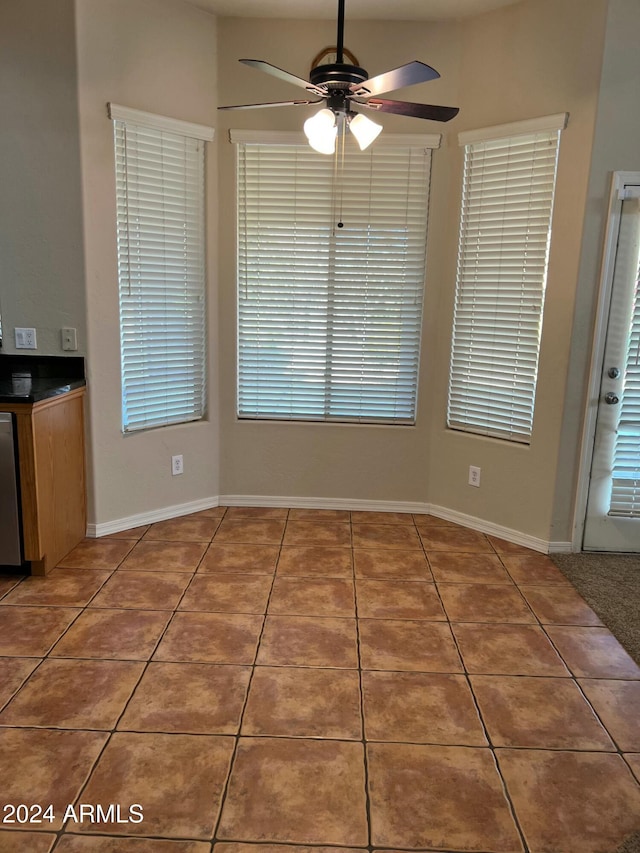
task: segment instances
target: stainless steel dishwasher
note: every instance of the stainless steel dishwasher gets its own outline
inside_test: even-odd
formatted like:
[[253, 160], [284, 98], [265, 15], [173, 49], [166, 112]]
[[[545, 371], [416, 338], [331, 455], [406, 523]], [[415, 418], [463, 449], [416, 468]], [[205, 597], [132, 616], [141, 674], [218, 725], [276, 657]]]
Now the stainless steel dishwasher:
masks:
[[18, 481], [17, 472], [17, 458], [14, 428], [14, 416], [10, 413], [0, 412], [0, 565], [13, 566], [22, 565], [22, 548], [20, 522]]

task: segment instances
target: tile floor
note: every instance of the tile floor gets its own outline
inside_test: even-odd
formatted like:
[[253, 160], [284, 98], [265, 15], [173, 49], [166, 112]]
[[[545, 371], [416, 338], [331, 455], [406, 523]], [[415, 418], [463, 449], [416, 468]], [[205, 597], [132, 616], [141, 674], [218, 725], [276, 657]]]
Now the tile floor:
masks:
[[640, 670], [548, 558], [430, 516], [294, 509], [220, 508], [79, 544], [47, 578], [0, 577], [0, 803], [42, 808], [4, 809], [0, 829], [1, 853], [265, 853], [356, 849], [552, 853], [610, 853], [640, 824]]

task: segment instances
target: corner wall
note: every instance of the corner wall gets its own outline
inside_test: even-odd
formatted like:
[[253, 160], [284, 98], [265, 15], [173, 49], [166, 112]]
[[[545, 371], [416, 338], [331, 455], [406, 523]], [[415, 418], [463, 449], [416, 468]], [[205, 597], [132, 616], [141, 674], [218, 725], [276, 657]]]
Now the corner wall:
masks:
[[[452, 174], [448, 215], [447, 271], [444, 277], [438, 324], [441, 331], [431, 363], [437, 376], [431, 425], [429, 503], [440, 506], [545, 540], [556, 538], [566, 543], [571, 537], [565, 523], [550, 534], [557, 480], [563, 475], [565, 449], [561, 442], [574, 307], [578, 299], [578, 271], [600, 77], [607, 0], [525, 0], [517, 5], [462, 22], [460, 130], [478, 128], [562, 112], [570, 112], [569, 124], [561, 138], [533, 432], [530, 446], [446, 430], [446, 417], [449, 358], [455, 287], [455, 265], [463, 155], [454, 136], [449, 140], [455, 165]], [[480, 489], [467, 485], [469, 465], [482, 467]], [[574, 422], [572, 440], [578, 442], [578, 428]]]
[[[220, 113], [219, 135], [221, 219], [220, 226], [220, 253], [221, 475], [221, 495], [400, 502], [425, 502], [429, 476], [428, 448], [432, 405], [433, 368], [431, 339], [436, 333], [435, 307], [442, 284], [442, 247], [448, 190], [448, 154], [446, 148], [433, 152], [429, 234], [423, 339], [416, 427], [325, 423], [295, 423], [240, 420], [236, 419], [236, 318], [235, 149], [228, 141], [227, 128], [300, 130], [305, 119], [319, 108], [311, 106]], [[322, 47], [335, 41], [334, 21], [286, 21], [225, 18], [219, 19], [219, 87], [221, 104], [255, 103], [304, 97], [298, 89], [238, 63], [239, 57], [262, 58], [307, 80], [311, 60]], [[442, 74], [442, 79], [396, 93], [398, 98], [454, 105], [458, 102], [458, 45], [456, 24], [356, 21], [346, 21], [345, 44], [372, 75], [418, 58], [431, 64]], [[443, 132], [444, 125], [396, 116], [376, 116], [388, 132], [410, 133]]]
[[[109, 101], [133, 108], [207, 125], [216, 124], [216, 18], [178, 0], [76, 0], [78, 39], [78, 69], [88, 317], [89, 458], [89, 524], [105, 525], [118, 519], [176, 508], [196, 502], [215, 502], [218, 494], [217, 353], [216, 335], [217, 177], [215, 143], [207, 145], [208, 315], [209, 356], [208, 413], [204, 421], [122, 436], [120, 418], [121, 407], [113, 129], [105, 107]], [[171, 477], [170, 459], [173, 454], [184, 454], [184, 475]]]
[[35, 327], [39, 355], [61, 355], [61, 327], [75, 327], [78, 332], [78, 356], [86, 353], [86, 322], [77, 92], [75, 13], [73, 0], [2, 0], [0, 7], [0, 183], [0, 313], [3, 331], [3, 351], [16, 353], [13, 327]]

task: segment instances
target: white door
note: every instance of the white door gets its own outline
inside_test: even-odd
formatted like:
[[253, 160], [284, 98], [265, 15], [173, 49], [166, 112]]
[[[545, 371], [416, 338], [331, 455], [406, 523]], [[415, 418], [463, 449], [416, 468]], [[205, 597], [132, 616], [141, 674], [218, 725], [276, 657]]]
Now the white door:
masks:
[[596, 425], [583, 544], [584, 550], [634, 552], [640, 552], [640, 250], [640, 184], [621, 187], [619, 203], [612, 213], [610, 224], [611, 256], [613, 260], [613, 273], [610, 277], [610, 302], [596, 420]]

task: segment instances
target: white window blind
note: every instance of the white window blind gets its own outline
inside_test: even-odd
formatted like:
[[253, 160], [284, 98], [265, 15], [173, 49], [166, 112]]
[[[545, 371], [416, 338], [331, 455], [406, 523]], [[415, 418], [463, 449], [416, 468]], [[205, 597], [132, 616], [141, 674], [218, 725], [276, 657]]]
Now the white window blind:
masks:
[[622, 399], [619, 411], [619, 421], [615, 440], [612, 479], [612, 490], [609, 514], [615, 516], [640, 518], [640, 270], [637, 271], [631, 320], [629, 330]]
[[[109, 113], [114, 120], [116, 172], [117, 228], [122, 382], [122, 423], [124, 432], [196, 420], [203, 417], [205, 390], [205, 272], [204, 249], [204, 141], [209, 129], [112, 106]], [[201, 133], [201, 139], [185, 134], [190, 133]]]
[[429, 148], [399, 144], [378, 145], [367, 153], [346, 149], [343, 163], [316, 153], [305, 144], [238, 144], [238, 411], [241, 418], [413, 423], [415, 414], [424, 279], [430, 157]]
[[510, 134], [488, 139], [485, 132], [474, 132], [460, 137], [465, 146], [464, 172], [448, 407], [448, 427], [529, 444], [532, 428], [560, 130], [566, 122], [565, 114], [493, 130]]

